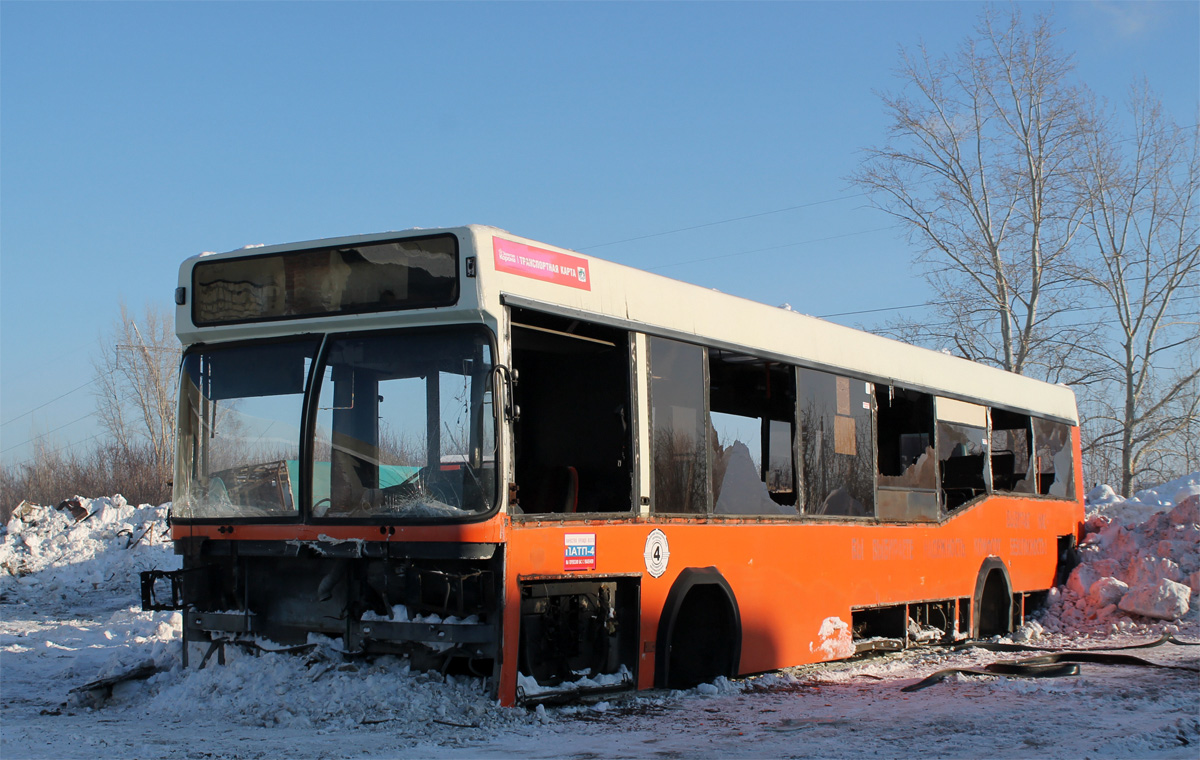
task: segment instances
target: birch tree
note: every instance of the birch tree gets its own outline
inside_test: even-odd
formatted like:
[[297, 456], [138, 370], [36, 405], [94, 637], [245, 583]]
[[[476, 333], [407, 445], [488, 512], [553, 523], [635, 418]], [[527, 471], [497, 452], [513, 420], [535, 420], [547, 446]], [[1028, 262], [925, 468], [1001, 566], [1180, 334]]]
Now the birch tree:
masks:
[[1199, 409], [1198, 380], [1200, 376], [1200, 213], [1200, 132], [1182, 129], [1168, 118], [1146, 84], [1133, 89], [1128, 114], [1133, 133], [1125, 138], [1111, 123], [1088, 134], [1078, 169], [1078, 186], [1090, 256], [1079, 277], [1099, 295], [1107, 329], [1104, 341], [1077, 347], [1100, 363], [1107, 393], [1091, 400], [1088, 449], [1095, 458], [1112, 460], [1123, 496], [1130, 497], [1138, 480], [1148, 475], [1165, 476], [1196, 465], [1186, 438], [1195, 431]]
[[160, 307], [148, 306], [139, 321], [122, 302], [119, 318], [102, 340], [101, 351], [93, 362], [96, 381], [97, 416], [119, 452], [129, 461], [140, 457], [139, 448], [145, 451], [157, 482], [165, 484], [171, 478], [180, 349], [173, 332], [173, 320], [168, 311]]
[[975, 32], [955, 54], [932, 58], [924, 46], [901, 52], [898, 74], [905, 87], [898, 93], [880, 94], [891, 125], [885, 145], [869, 148], [853, 182], [867, 191], [872, 203], [901, 222], [919, 253], [918, 261], [935, 293], [933, 316], [918, 323], [897, 323], [893, 332], [992, 366], [1053, 381], [1084, 382], [1091, 376], [1087, 366], [1077, 366], [1071, 346], [1083, 340], [1091, 328], [1062, 317], [1079, 303], [1080, 291], [1074, 286], [1072, 252], [1081, 221], [1079, 199], [1072, 191], [1072, 151], [1091, 127], [1081, 116], [1082, 89], [1071, 83], [1072, 58], [1060, 50], [1048, 17], [1040, 17], [1027, 26], [1016, 8], [1006, 15], [985, 10]]

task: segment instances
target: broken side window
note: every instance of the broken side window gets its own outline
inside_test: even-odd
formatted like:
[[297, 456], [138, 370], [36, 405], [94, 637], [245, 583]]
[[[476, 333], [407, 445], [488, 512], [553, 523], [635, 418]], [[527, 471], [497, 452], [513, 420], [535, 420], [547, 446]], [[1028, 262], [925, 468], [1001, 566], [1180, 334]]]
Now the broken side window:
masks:
[[936, 521], [939, 516], [937, 461], [933, 447], [935, 426], [933, 398], [930, 394], [878, 383], [875, 387], [878, 460], [877, 482], [879, 486], [877, 512], [879, 519], [898, 521]]
[[1070, 498], [1074, 497], [1072, 449], [1070, 427], [1065, 424], [1034, 417], [1033, 421], [1036, 449], [1038, 480], [1038, 493], [1060, 498]]
[[879, 473], [878, 482], [881, 487], [909, 488], [935, 490], [937, 485], [933, 446], [934, 420], [932, 395], [892, 386], [876, 385], [879, 461]]
[[804, 504], [806, 514], [829, 516], [874, 516], [874, 453], [872, 435], [872, 385], [864, 381], [814, 370], [800, 369], [798, 394], [800, 452], [802, 463]]
[[795, 415], [795, 377], [792, 369], [781, 364], [731, 352], [709, 349], [709, 392], [712, 458], [711, 481], [715, 513], [745, 515], [797, 515], [793, 460], [793, 430]]
[[939, 466], [941, 477], [941, 487], [946, 509], [953, 510], [974, 499], [987, 493], [988, 438], [987, 431], [987, 407], [946, 398], [938, 397], [937, 402], [938, 427], [937, 432]]
[[993, 408], [990, 412], [991, 425], [990, 444], [990, 459], [993, 489], [997, 492], [1023, 493], [1034, 494], [1035, 477], [1031, 470], [1032, 428], [1030, 415]]
[[708, 471], [708, 423], [705, 412], [705, 360], [703, 347], [651, 336], [649, 341], [652, 450], [653, 510], [660, 513], [703, 514], [708, 511], [709, 482]]

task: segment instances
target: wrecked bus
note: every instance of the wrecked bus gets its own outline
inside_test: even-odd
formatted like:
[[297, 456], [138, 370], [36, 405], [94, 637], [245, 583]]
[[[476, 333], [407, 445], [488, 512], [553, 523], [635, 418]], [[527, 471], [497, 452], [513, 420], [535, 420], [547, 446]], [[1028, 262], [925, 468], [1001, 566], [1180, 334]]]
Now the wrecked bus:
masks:
[[171, 532], [182, 568], [143, 575], [144, 606], [183, 610], [185, 662], [201, 664], [231, 645], [288, 650], [327, 636], [348, 654], [407, 655], [414, 667], [478, 674], [505, 705], [586, 691], [689, 686], [715, 679], [846, 657], [883, 639], [899, 645], [1010, 632], [1036, 598], [1062, 580], [1083, 520], [1077, 412], [1070, 390], [479, 226], [331, 239], [192, 257], [181, 266], [175, 319], [183, 353]]

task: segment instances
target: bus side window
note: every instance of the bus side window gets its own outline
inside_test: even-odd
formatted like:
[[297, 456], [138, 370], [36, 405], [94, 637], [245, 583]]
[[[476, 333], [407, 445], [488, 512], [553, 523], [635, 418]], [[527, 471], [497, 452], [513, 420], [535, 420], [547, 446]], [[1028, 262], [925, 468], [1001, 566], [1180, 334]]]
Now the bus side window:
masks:
[[870, 383], [814, 370], [800, 369], [798, 394], [799, 428], [805, 512], [812, 515], [831, 516], [873, 516], [875, 512], [874, 488], [875, 482], [872, 425], [872, 388]]
[[1032, 470], [1030, 454], [1033, 436], [1030, 417], [1024, 414], [993, 408], [990, 412], [991, 429], [990, 438], [990, 455], [993, 487], [996, 492], [1034, 493], [1035, 475]]
[[704, 514], [708, 512], [709, 487], [707, 446], [708, 426], [705, 411], [705, 368], [704, 349], [699, 346], [656, 337], [649, 337], [652, 452], [653, 508], [658, 513]]
[[1034, 438], [1036, 446], [1038, 481], [1038, 494], [1061, 498], [1070, 498], [1074, 496], [1073, 477], [1073, 462], [1070, 427], [1065, 424], [1035, 417], [1033, 418]]
[[934, 420], [932, 396], [925, 393], [876, 384], [879, 461], [879, 486], [933, 490], [937, 488], [933, 446]]
[[877, 509], [877, 516], [883, 520], [904, 522], [917, 521], [930, 522], [939, 519], [937, 460], [933, 446], [935, 426], [933, 398], [930, 394], [878, 383], [875, 387], [878, 460], [877, 482], [879, 487]]
[[941, 486], [946, 510], [954, 510], [972, 500], [987, 493], [988, 452], [987, 413], [986, 407], [951, 399], [938, 397], [936, 401], [938, 422], [937, 441]]
[[793, 370], [777, 363], [717, 349], [709, 349], [709, 395], [711, 447], [713, 455], [711, 473], [714, 513], [737, 515], [796, 515], [793, 457], [793, 430], [795, 415], [795, 378]]

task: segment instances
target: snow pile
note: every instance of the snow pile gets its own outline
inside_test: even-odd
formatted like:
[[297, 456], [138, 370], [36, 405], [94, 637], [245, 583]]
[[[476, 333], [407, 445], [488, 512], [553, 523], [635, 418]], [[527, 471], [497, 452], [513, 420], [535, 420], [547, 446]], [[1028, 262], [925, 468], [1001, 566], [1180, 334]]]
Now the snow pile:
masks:
[[[1200, 617], [1196, 595], [1200, 590], [1200, 473], [1194, 473], [1155, 489], [1142, 490], [1133, 499], [1123, 500], [1107, 486], [1096, 487], [1088, 496], [1088, 517], [1079, 551], [1080, 564], [1074, 568], [1065, 586], [1052, 590], [1050, 604], [1036, 623], [1053, 632], [1112, 630], [1150, 632], [1156, 626]], [[1035, 638], [1040, 631], [1024, 630], [1025, 635]]]
[[[520, 711], [503, 710], [488, 698], [484, 679], [413, 671], [405, 660], [390, 656], [359, 660], [344, 660], [334, 640], [314, 638], [315, 650], [304, 656], [260, 655], [227, 646], [225, 665], [210, 664], [203, 670], [180, 668], [176, 646], [169, 671], [148, 680], [131, 704], [164, 720], [191, 721], [201, 712], [207, 721], [215, 718], [238, 725], [332, 730], [384, 723], [388, 730], [417, 741], [435, 737], [444, 741], [447, 727], [495, 728], [514, 723], [530, 723], [531, 717]], [[123, 698], [120, 693], [114, 695], [114, 703]]]
[[[195, 667], [204, 653], [193, 646], [191, 668], [182, 668], [182, 615], [177, 612], [145, 612], [140, 609], [139, 572], [150, 568], [175, 569], [181, 565], [170, 544], [167, 517], [169, 505], [132, 507], [120, 495], [109, 498], [75, 498], [57, 508], [23, 504], [0, 530], [0, 601], [7, 606], [0, 648], [10, 665], [18, 655], [35, 668], [34, 682], [55, 682], [56, 701], [70, 712], [102, 704], [107, 713], [137, 712], [139, 719], [191, 723], [201, 719], [245, 726], [332, 730], [377, 725], [413, 744], [428, 740], [454, 745], [463, 728], [495, 728], [538, 721], [536, 716], [499, 708], [489, 696], [485, 679], [411, 671], [407, 661], [393, 656], [359, 660], [343, 658], [337, 641], [313, 636], [313, 651], [303, 656], [260, 655], [227, 645], [224, 667], [213, 661], [202, 670]], [[110, 698], [103, 699], [100, 692], [68, 694], [70, 687], [128, 672], [148, 662], [161, 671], [147, 679], [119, 683]], [[7, 668], [4, 679], [10, 686], [23, 685], [17, 672]]]
[[1086, 497], [1087, 515], [1090, 517], [1097, 514], [1126, 522], [1143, 522], [1157, 513], [1169, 510], [1189, 495], [1200, 494], [1200, 473], [1191, 473], [1162, 485], [1136, 492], [1132, 499], [1122, 499], [1110, 485], [1099, 485], [1091, 490]]
[[109, 498], [89, 499], [78, 497], [62, 504], [62, 509], [25, 503], [18, 508], [6, 526], [0, 526], [0, 599], [54, 607], [66, 604], [75, 605], [85, 596], [100, 596], [117, 600], [117, 607], [140, 597], [138, 572], [152, 568], [173, 569], [179, 567], [179, 559], [174, 555], [166, 523], [169, 505], [133, 507], [121, 495]]
[[580, 678], [553, 686], [542, 685], [534, 677], [518, 672], [518, 692], [526, 696], [533, 696], [546, 694], [567, 693], [577, 690], [595, 689], [625, 685], [632, 682], [633, 676], [622, 664], [616, 674], [595, 674], [590, 672], [574, 673]]

